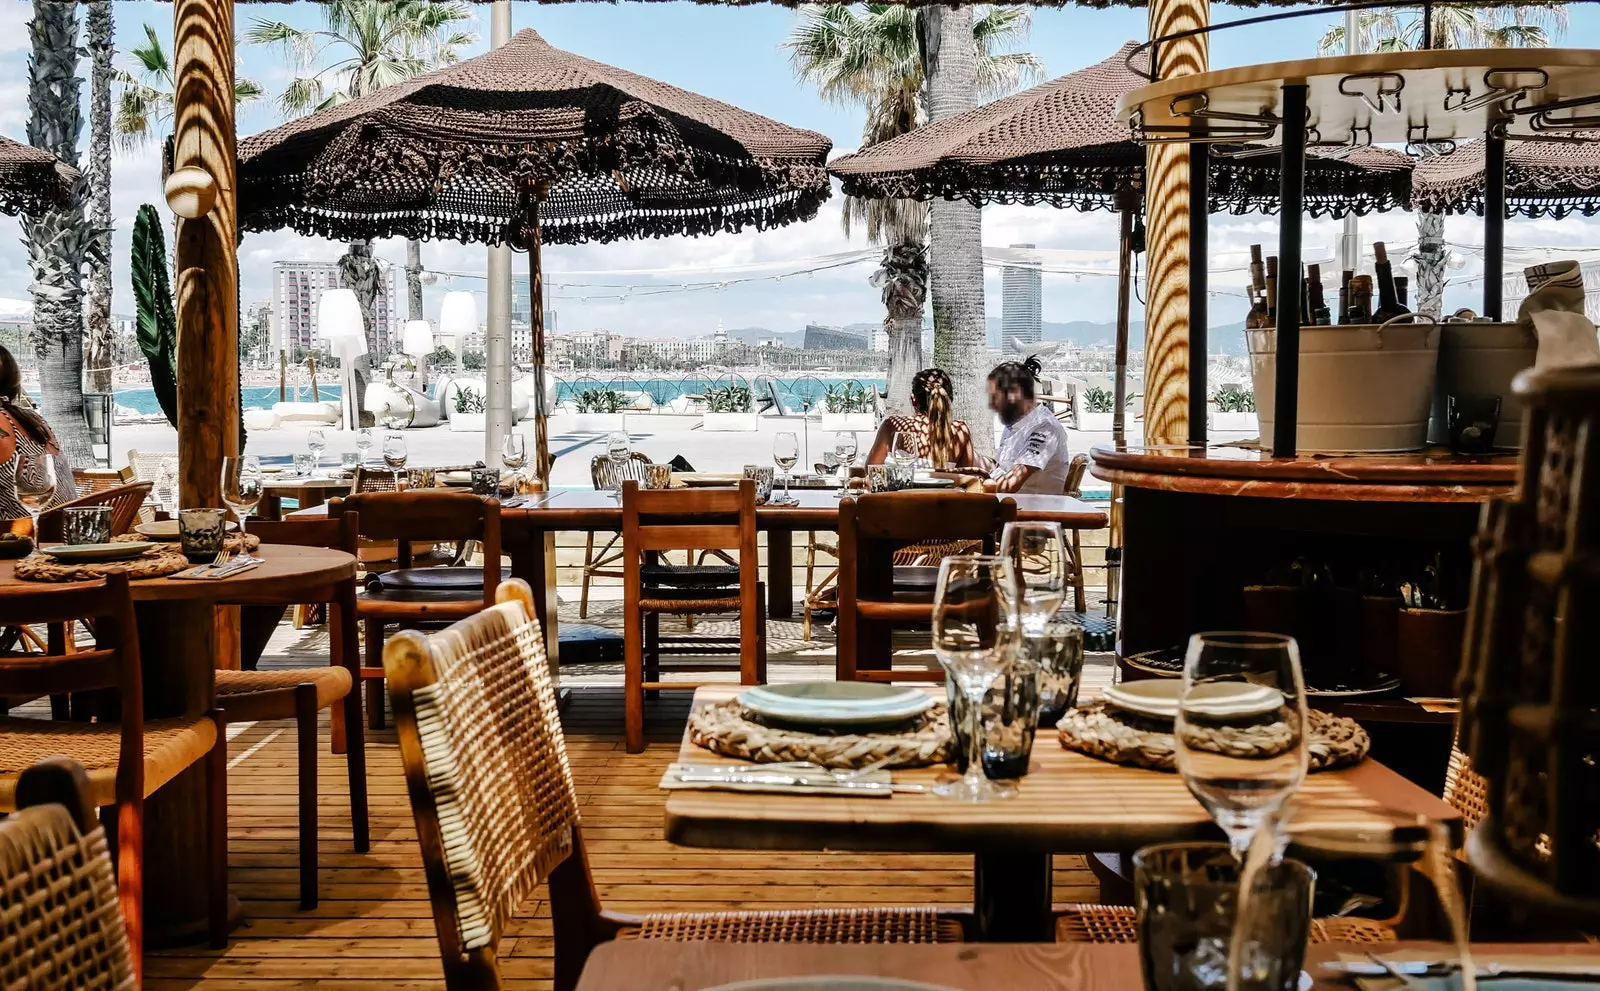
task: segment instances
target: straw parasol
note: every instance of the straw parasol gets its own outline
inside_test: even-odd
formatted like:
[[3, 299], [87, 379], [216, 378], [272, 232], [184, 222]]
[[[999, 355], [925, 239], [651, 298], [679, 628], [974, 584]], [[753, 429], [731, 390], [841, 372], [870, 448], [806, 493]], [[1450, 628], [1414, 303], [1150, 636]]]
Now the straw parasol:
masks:
[[[1600, 213], [1600, 132], [1579, 132], [1573, 140], [1508, 140], [1506, 150], [1506, 216], [1561, 218], [1575, 212], [1589, 218]], [[1474, 139], [1446, 155], [1428, 157], [1417, 164], [1413, 180], [1413, 198], [1417, 208], [1439, 214], [1484, 214], [1485, 148], [1483, 141]]]
[[[239, 224], [246, 231], [284, 228], [336, 239], [400, 237], [507, 244], [530, 251], [534, 359], [542, 376], [544, 346], [539, 246], [772, 228], [811, 218], [830, 192], [824, 161], [832, 143], [819, 133], [797, 129], [715, 100], [554, 48], [532, 30], [523, 30], [498, 49], [291, 122], [240, 142]], [[539, 471], [547, 472], [547, 426], [542, 414], [535, 419]]]
[[[1121, 440], [1126, 368], [1133, 217], [1141, 209], [1146, 153], [1117, 118], [1120, 98], [1150, 82], [1135, 70], [1148, 64], [1143, 53], [1129, 63], [1137, 43], [1129, 41], [1108, 59], [1012, 96], [957, 114], [833, 161], [829, 167], [847, 195], [869, 198], [964, 199], [976, 204], [1047, 204], [1062, 208], [1115, 210], [1122, 213], [1114, 432]], [[1305, 205], [1312, 216], [1360, 214], [1410, 205], [1412, 160], [1396, 151], [1368, 148], [1318, 149], [1307, 162]], [[1213, 149], [1208, 190], [1210, 210], [1217, 213], [1276, 212], [1280, 200], [1277, 156], [1229, 155]]]
[[70, 205], [74, 190], [83, 177], [78, 170], [61, 162], [50, 153], [0, 136], [0, 212], [10, 215], [44, 213], [54, 209], [63, 209]]

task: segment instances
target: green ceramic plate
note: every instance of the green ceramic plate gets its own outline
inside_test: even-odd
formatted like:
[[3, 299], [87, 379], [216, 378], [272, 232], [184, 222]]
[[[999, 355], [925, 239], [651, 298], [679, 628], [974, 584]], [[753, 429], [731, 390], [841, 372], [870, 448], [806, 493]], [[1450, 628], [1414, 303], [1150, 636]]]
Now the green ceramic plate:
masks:
[[740, 701], [746, 709], [765, 719], [790, 725], [837, 729], [889, 725], [905, 722], [920, 714], [933, 704], [933, 696], [920, 689], [860, 682], [807, 682], [753, 687], [740, 695]]
[[124, 560], [140, 556], [146, 551], [156, 546], [154, 542], [119, 542], [117, 543], [68, 545], [54, 545], [43, 548], [43, 553], [62, 561], [79, 562], [100, 562]]

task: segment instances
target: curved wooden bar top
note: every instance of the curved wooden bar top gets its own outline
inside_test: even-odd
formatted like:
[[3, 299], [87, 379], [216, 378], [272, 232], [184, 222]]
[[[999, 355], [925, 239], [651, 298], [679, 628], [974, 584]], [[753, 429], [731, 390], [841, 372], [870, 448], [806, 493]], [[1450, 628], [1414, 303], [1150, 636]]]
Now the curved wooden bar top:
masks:
[[1125, 443], [1093, 447], [1091, 472], [1097, 478], [1127, 487], [1208, 495], [1333, 501], [1469, 503], [1508, 493], [1516, 483], [1518, 459], [1515, 452], [1485, 456], [1456, 456], [1442, 449], [1396, 454], [1272, 457], [1270, 452], [1236, 447], [1147, 446]]

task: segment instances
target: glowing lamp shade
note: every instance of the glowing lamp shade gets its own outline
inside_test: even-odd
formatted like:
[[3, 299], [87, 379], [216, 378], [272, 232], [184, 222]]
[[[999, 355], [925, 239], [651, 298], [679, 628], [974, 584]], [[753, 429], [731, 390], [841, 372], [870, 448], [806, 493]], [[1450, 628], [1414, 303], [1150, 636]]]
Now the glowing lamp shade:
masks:
[[360, 306], [354, 291], [346, 288], [324, 290], [318, 302], [318, 335], [328, 342], [330, 351], [338, 358], [354, 357], [367, 353], [366, 340]]
[[476, 299], [472, 293], [464, 291], [451, 291], [444, 296], [441, 306], [439, 325], [440, 335], [461, 341], [477, 332], [479, 323]]
[[434, 340], [431, 326], [426, 320], [415, 320], [405, 323], [402, 334], [402, 352], [414, 357], [423, 357], [429, 355], [434, 349]]

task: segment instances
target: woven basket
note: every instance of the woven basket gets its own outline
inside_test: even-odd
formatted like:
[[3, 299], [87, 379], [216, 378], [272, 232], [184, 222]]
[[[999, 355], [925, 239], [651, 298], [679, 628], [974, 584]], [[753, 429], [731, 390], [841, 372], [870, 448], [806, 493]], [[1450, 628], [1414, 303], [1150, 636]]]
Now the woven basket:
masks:
[[[1169, 723], [1125, 715], [1100, 701], [1067, 712], [1057, 726], [1062, 746], [1111, 762], [1161, 770], [1176, 770], [1173, 732]], [[1371, 746], [1367, 732], [1353, 720], [1309, 709], [1309, 771], [1320, 771], [1357, 763], [1364, 758]], [[1272, 747], [1281, 734], [1269, 726], [1215, 733], [1217, 748], [1244, 756]]]
[[902, 729], [893, 732], [824, 734], [767, 725], [755, 720], [736, 699], [701, 707], [689, 717], [689, 737], [695, 744], [723, 756], [761, 763], [808, 761], [827, 767], [852, 769], [887, 761], [882, 766], [889, 768], [919, 767], [948, 761], [951, 743], [945, 704], [936, 703]]

